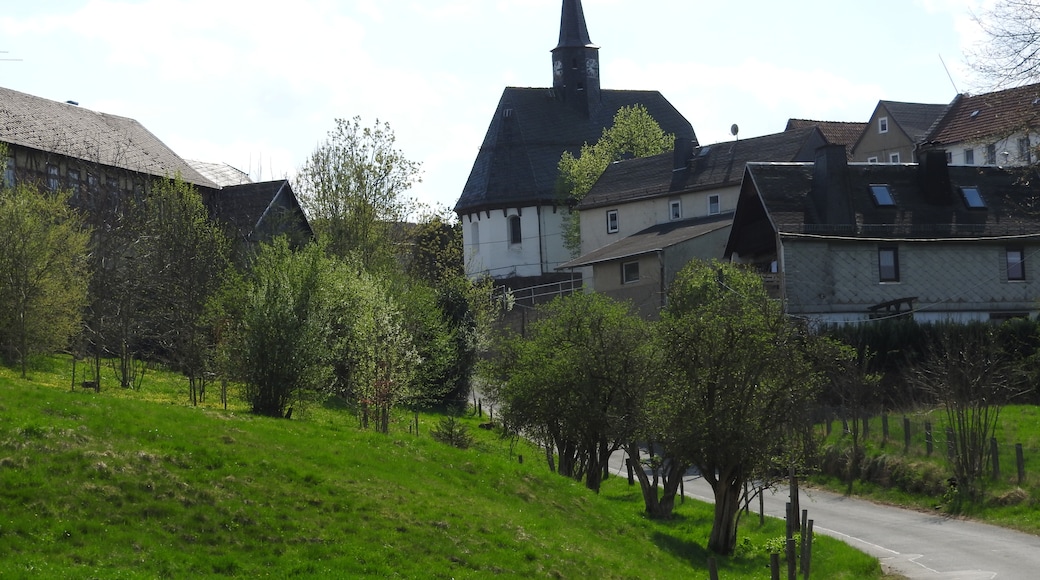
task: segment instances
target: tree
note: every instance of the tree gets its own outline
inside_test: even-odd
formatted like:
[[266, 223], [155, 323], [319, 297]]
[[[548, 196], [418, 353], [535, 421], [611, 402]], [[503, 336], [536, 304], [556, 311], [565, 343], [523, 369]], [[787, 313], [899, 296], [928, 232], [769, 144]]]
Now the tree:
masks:
[[[611, 127], [604, 129], [599, 140], [593, 145], [583, 144], [577, 157], [565, 150], [558, 164], [557, 194], [568, 206], [573, 207], [585, 197], [610, 163], [626, 158], [637, 158], [655, 155], [671, 150], [674, 144], [674, 136], [663, 131], [657, 122], [642, 105], [621, 107], [616, 113]], [[580, 252], [581, 242], [578, 212], [572, 211], [564, 216], [564, 245], [575, 255]]]
[[141, 338], [152, 345], [155, 351], [188, 377], [190, 399], [194, 405], [205, 397], [205, 376], [210, 367], [214, 342], [211, 320], [206, 316], [209, 303], [220, 288], [225, 271], [231, 267], [231, 245], [221, 226], [210, 220], [201, 196], [193, 186], [178, 178], [157, 180], [146, 198], [139, 203], [134, 212], [139, 231], [133, 262], [134, 275], [143, 280], [138, 289], [140, 304], [139, 316], [144, 322]]
[[1037, 81], [1040, 77], [1040, 3], [1036, 0], [1005, 0], [992, 4], [992, 8], [975, 18], [987, 39], [969, 55], [969, 60], [974, 69], [998, 86], [1013, 86]]
[[295, 188], [318, 237], [324, 240], [330, 252], [341, 257], [354, 253], [368, 270], [395, 268], [399, 242], [403, 239], [402, 225], [411, 210], [411, 201], [403, 196], [414, 183], [421, 181], [420, 164], [409, 160], [395, 147], [395, 136], [389, 125], [378, 121], [371, 127], [362, 127], [360, 116], [351, 120], [337, 119], [335, 129], [329, 132], [328, 137], [312, 154], [299, 171]]
[[964, 499], [974, 500], [981, 491], [985, 471], [990, 461], [990, 439], [995, 434], [1001, 407], [1018, 391], [1009, 354], [1001, 346], [997, 328], [975, 324], [966, 326], [943, 325], [930, 350], [932, 356], [914, 368], [913, 380], [942, 405], [947, 427], [953, 432], [952, 465], [958, 493]]
[[415, 396], [413, 376], [421, 361], [398, 305], [393, 297], [385, 289], [385, 281], [365, 271], [359, 265], [348, 262], [339, 265], [333, 272], [332, 291], [335, 301], [331, 313], [332, 335], [332, 359], [336, 390], [356, 404], [362, 426], [367, 428], [374, 417], [379, 432], [388, 433], [391, 410], [397, 405], [410, 400]]
[[231, 329], [231, 352], [227, 357], [233, 375], [244, 383], [244, 395], [254, 413], [274, 417], [288, 416], [296, 406], [322, 399], [331, 383], [330, 347], [331, 309], [328, 274], [332, 267], [321, 244], [311, 244], [294, 253], [285, 237], [278, 237], [269, 245], [261, 245], [244, 286], [244, 294], [231, 297], [241, 302], [241, 306], [228, 308], [241, 314]]
[[784, 318], [780, 303], [770, 299], [758, 275], [727, 263], [694, 261], [682, 269], [671, 286], [660, 324], [669, 385], [658, 405], [662, 442], [671, 455], [696, 466], [715, 493], [714, 519], [707, 548], [719, 554], [731, 554], [736, 546], [737, 521], [741, 494], [746, 483], [777, 469], [787, 472], [794, 454], [802, 446], [793, 441], [809, 418], [807, 412], [821, 378], [811, 369], [804, 351], [809, 338], [803, 329]]
[[512, 430], [541, 436], [550, 467], [563, 475], [585, 481], [588, 488], [598, 492], [610, 454], [634, 439], [637, 413], [646, 390], [646, 382], [653, 374], [652, 343], [647, 325], [624, 304], [616, 302], [601, 294], [581, 293], [555, 299], [544, 308], [544, 317], [532, 325], [529, 338], [514, 337], [507, 341], [493, 371], [500, 379], [492, 394], [503, 406], [502, 417]]
[[69, 206], [67, 192], [42, 192], [32, 184], [19, 184], [14, 187], [0, 189], [0, 239], [4, 240], [0, 254], [0, 346], [6, 354], [20, 362], [22, 377], [26, 376], [29, 358], [34, 354], [66, 348], [70, 339], [79, 329], [89, 278], [87, 263], [87, 246], [90, 234], [80, 213]]

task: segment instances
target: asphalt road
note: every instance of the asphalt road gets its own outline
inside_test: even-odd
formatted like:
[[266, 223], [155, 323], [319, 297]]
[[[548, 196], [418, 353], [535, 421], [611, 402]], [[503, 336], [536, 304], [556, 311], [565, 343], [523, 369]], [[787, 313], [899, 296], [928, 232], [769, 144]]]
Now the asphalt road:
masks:
[[[799, 501], [801, 509], [807, 510], [816, 532], [837, 538], [879, 559], [886, 570], [914, 579], [973, 580], [1034, 580], [1040, 578], [1040, 537], [979, 523], [882, 505], [823, 491], [802, 489]], [[714, 501], [710, 486], [699, 477], [687, 477], [684, 481], [685, 496], [710, 503]], [[788, 493], [785, 489], [774, 494], [765, 492], [765, 515], [784, 518]], [[612, 459], [612, 472], [625, 477], [624, 456], [620, 451]]]

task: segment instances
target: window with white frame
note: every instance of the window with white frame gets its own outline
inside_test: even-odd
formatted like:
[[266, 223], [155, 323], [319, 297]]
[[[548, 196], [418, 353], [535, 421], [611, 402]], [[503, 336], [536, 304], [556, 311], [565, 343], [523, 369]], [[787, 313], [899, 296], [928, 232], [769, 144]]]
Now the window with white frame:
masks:
[[608, 210], [606, 213], [607, 226], [607, 230], [608, 234], [618, 233], [619, 229], [619, 225], [618, 210]]
[[986, 146], [985, 155], [985, 163], [988, 165], [996, 165], [996, 144], [990, 144]]
[[1025, 280], [1024, 257], [1024, 249], [1015, 247], [1017, 248], [1006, 248], [1006, 265], [1007, 279], [1010, 281], [1021, 281]]
[[881, 246], [878, 250], [879, 282], [898, 282], [900, 279], [898, 253], [898, 248], [891, 246]]
[[900, 163], [900, 154], [897, 152], [893, 153], [889, 153], [889, 162], [892, 163]]
[[963, 155], [964, 153], [964, 165], [972, 165], [975, 163], [974, 156], [974, 149], [965, 149]]
[[879, 163], [879, 158], [876, 156], [872, 156], [867, 158], [867, 163], [871, 163], [874, 164]]
[[621, 275], [623, 284], [627, 284], [635, 282], [640, 279], [639, 268], [639, 261], [633, 261], [631, 262], [626, 262], [621, 264]]
[[720, 199], [720, 195], [714, 194], [716, 195], [710, 195], [708, 199], [708, 211], [709, 215], [715, 215], [719, 214], [721, 210]]
[[682, 215], [681, 204], [681, 200], [671, 200], [669, 203], [669, 220], [676, 220], [681, 219]]
[[880, 117], [878, 120], [878, 127], [879, 133], [883, 134], [888, 132], [889, 128], [888, 117]]

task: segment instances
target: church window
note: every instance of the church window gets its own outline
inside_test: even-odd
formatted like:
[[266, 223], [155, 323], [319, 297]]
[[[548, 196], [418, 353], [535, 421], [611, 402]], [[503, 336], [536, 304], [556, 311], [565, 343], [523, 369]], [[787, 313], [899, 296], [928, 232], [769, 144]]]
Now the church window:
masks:
[[521, 244], [522, 240], [521, 221], [519, 215], [513, 215], [509, 217], [509, 238], [510, 244], [516, 245]]

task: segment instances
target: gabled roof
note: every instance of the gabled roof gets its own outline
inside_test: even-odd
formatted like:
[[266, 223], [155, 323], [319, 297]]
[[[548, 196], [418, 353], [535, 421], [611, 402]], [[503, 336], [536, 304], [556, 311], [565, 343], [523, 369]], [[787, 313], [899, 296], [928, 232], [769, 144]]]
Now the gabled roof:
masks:
[[856, 142], [868, 123], [858, 122], [820, 121], [791, 118], [788, 122], [784, 131], [788, 131], [817, 126], [829, 144], [845, 145], [851, 159], [851, 146]]
[[522, 88], [508, 87], [504, 91], [463, 191], [454, 209], [458, 214], [508, 207], [552, 204], [557, 202], [556, 185], [558, 163], [563, 152], [569, 151], [577, 155], [583, 144], [597, 142], [604, 129], [611, 126], [616, 113], [621, 107], [642, 104], [665, 132], [697, 142], [691, 124], [657, 91], [602, 90], [600, 102], [591, 106], [588, 116], [567, 105], [557, 91], [545, 88]]
[[764, 136], [726, 142], [694, 148], [688, 169], [674, 171], [675, 155], [671, 152], [649, 157], [616, 162], [608, 167], [578, 207], [581, 210], [687, 192], [738, 185], [743, 176], [745, 164], [752, 161], [791, 161], [812, 159], [816, 148], [826, 143], [818, 128], [811, 126]]
[[688, 219], [658, 224], [561, 265], [558, 269], [566, 269], [593, 265], [599, 263], [633, 257], [664, 250], [681, 243], [730, 226], [733, 212], [713, 216]]
[[922, 141], [932, 126], [942, 115], [947, 108], [947, 104], [928, 104], [881, 100], [877, 108], [884, 107], [887, 111], [891, 122], [896, 123], [913, 142], [918, 143]]
[[1040, 128], [1040, 83], [1000, 91], [976, 95], [958, 95], [950, 106], [948, 111], [930, 134], [928, 140], [936, 143], [949, 145], [957, 143], [993, 140], [1005, 138], [1023, 130]]
[[204, 177], [222, 187], [252, 183], [248, 174], [226, 163], [217, 163], [194, 160], [185, 160], [189, 165], [197, 171]]
[[287, 180], [277, 180], [224, 187], [210, 196], [208, 205], [214, 216], [230, 224], [236, 231], [241, 239], [254, 240], [254, 233], [280, 204], [284, 207], [289, 207], [299, 214], [308, 235], [313, 233], [302, 209]]
[[201, 175], [150, 132], [134, 119], [93, 111], [76, 105], [54, 101], [0, 87], [0, 141], [102, 165], [162, 177], [173, 177], [179, 174], [185, 182], [208, 188], [217, 188], [216, 184]]
[[[823, 223], [810, 198], [814, 177], [814, 165], [810, 163], [749, 163], [736, 212], [727, 255], [732, 251], [743, 253], [742, 227], [767, 221], [779, 236], [822, 236], [832, 239], [867, 239], [922, 240], [1040, 237], [1040, 189], [1035, 180], [1023, 180], [1021, 172], [989, 166], [948, 166], [950, 188], [943, 190], [943, 200], [929, 199], [922, 189], [918, 164], [849, 164], [847, 170], [848, 197], [854, 217], [852, 223]], [[869, 191], [872, 184], [887, 185], [896, 204], [890, 208], [877, 207]], [[969, 209], [960, 192], [960, 187], [977, 187], [985, 203], [985, 209]]]

